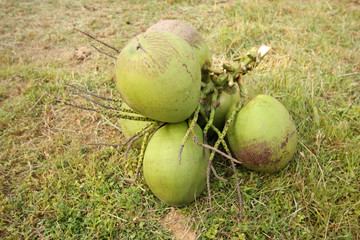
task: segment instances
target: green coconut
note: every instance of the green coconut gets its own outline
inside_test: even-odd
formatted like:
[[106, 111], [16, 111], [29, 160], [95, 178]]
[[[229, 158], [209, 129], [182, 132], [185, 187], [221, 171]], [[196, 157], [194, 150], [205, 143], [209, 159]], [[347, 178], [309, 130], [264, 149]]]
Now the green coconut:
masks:
[[[207, 162], [203, 148], [194, 143], [192, 133], [187, 141], [182, 152], [181, 165], [179, 165], [178, 154], [182, 140], [189, 126], [185, 121], [180, 123], [168, 124], [157, 130], [150, 140], [146, 149], [144, 157], [143, 166], [144, 175], [146, 182], [153, 193], [161, 200], [165, 203], [172, 206], [183, 206], [190, 203], [204, 190], [206, 183], [206, 176]], [[194, 131], [197, 137], [198, 141], [203, 142], [202, 131], [200, 127], [196, 124]]]
[[[151, 122], [145, 121], [141, 121], [126, 119], [120, 118], [119, 123], [120, 121], [120, 127], [125, 138], [127, 140], [134, 136], [136, 133], [149, 124], [151, 124]], [[133, 146], [137, 147], [135, 148], [140, 148], [142, 144], [143, 138], [144, 137], [141, 137], [133, 143]], [[121, 107], [127, 109], [131, 109], [127, 104], [123, 103]], [[129, 114], [127, 115], [140, 116], [137, 114]]]
[[286, 166], [293, 157], [296, 150], [297, 140], [297, 134], [295, 126], [287, 110], [279, 101], [272, 97], [267, 95], [258, 95], [244, 106], [239, 112], [234, 120], [230, 125], [226, 137], [231, 150], [238, 160], [242, 162], [244, 166], [255, 171], [271, 173], [279, 170]]
[[198, 57], [200, 65], [202, 69], [207, 69], [211, 65], [212, 59], [210, 51], [204, 39], [200, 33], [193, 27], [187, 23], [179, 20], [163, 20], [151, 26], [146, 32], [157, 31], [165, 31], [170, 32], [177, 35], [181, 37], [185, 40], [191, 45], [195, 52]]
[[200, 95], [201, 79], [201, 70], [199, 66], [197, 58], [191, 46], [182, 38], [174, 34], [167, 32], [147, 32], [137, 36], [128, 43], [118, 56], [116, 68], [116, 86], [126, 104], [140, 114], [152, 119], [164, 122], [180, 122], [191, 116], [197, 106]]

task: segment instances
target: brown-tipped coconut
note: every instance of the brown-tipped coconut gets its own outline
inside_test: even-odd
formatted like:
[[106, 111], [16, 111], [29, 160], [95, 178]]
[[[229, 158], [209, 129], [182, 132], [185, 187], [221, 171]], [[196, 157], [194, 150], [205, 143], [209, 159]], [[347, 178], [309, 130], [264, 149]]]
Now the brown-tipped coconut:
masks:
[[211, 65], [212, 59], [210, 51], [204, 39], [200, 33], [193, 27], [185, 22], [178, 20], [163, 20], [151, 26], [146, 32], [155, 31], [165, 31], [170, 32], [179, 36], [186, 40], [193, 48], [199, 58], [199, 62], [202, 69], [207, 69]]
[[184, 120], [191, 116], [197, 106], [200, 95], [201, 79], [201, 70], [196, 56], [190, 45], [182, 38], [174, 34], [167, 32], [155, 31], [141, 34], [132, 39], [125, 47], [118, 56], [116, 70], [116, 85], [124, 101], [130, 107], [140, 114], [152, 119], [164, 122], [179, 122]]
[[226, 137], [230, 148], [238, 160], [242, 162], [245, 167], [257, 171], [271, 173], [277, 171], [286, 166], [293, 156], [296, 150], [297, 140], [297, 134], [295, 126], [287, 110], [279, 101], [272, 97], [267, 95], [258, 95], [244, 106], [239, 112], [230, 126]]

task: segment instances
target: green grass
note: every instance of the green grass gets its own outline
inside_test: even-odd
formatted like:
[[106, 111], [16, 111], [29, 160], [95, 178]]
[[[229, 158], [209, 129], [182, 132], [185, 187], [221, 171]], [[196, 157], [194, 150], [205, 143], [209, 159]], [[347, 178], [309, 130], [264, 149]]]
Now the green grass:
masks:
[[[125, 148], [84, 146], [90, 142], [118, 143], [122, 141], [121, 133], [111, 125], [118, 124], [118, 119], [106, 119], [97, 114], [67, 107], [56, 102], [54, 97], [72, 99], [77, 103], [82, 103], [64, 83], [76, 84], [99, 94], [118, 97], [112, 77], [114, 70], [114, 61], [90, 48], [94, 42], [75, 31], [73, 27], [84, 30], [121, 49], [128, 40], [159, 20], [165, 18], [183, 19], [197, 27], [206, 39], [215, 59], [222, 61], [247, 52], [251, 47], [266, 43], [274, 49], [255, 70], [244, 77], [250, 95], [265, 93], [276, 97], [288, 108], [295, 122], [299, 137], [298, 149], [292, 162], [284, 170], [271, 175], [252, 172], [238, 166], [244, 204], [244, 220], [238, 220], [238, 205], [231, 169], [226, 161], [218, 158], [215, 165], [220, 175], [230, 180], [227, 184], [212, 178], [213, 210], [209, 209], [205, 193], [194, 204], [175, 210], [191, 219], [192, 229], [203, 239], [360, 239], [360, 149], [360, 64], [360, 5], [355, 1], [207, 1], [203, 0], [185, 1], [34, 1], [6, 1], [1, 3], [0, 24], [0, 162], [0, 239], [172, 239], [172, 233], [162, 226], [161, 220], [171, 209], [153, 196], [142, 178], [133, 185], [118, 180], [123, 177], [134, 177], [136, 150], [133, 151], [128, 162], [123, 162]], [[81, 61], [72, 58], [75, 49], [85, 45], [92, 52], [88, 59]]]

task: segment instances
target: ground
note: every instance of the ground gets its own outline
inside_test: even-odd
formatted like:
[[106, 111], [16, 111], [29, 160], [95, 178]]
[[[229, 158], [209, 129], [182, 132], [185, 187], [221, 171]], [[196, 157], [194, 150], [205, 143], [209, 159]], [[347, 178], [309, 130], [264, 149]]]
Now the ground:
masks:
[[[0, 26], [0, 238], [5, 239], [182, 239], [359, 239], [360, 205], [360, 153], [359, 149], [360, 109], [360, 65], [359, 44], [360, 6], [358, 1], [293, 0], [267, 1], [172, 0], [162, 1], [53, 1], [1, 1]], [[96, 51], [91, 45], [116, 56], [117, 52], [107, 48], [78, 32], [75, 28], [88, 32], [105, 42], [120, 49], [132, 38], [160, 19], [182, 19], [195, 27], [204, 37], [212, 52], [215, 65], [232, 59], [264, 43], [272, 47], [271, 52], [254, 71], [244, 76], [243, 80], [248, 88], [249, 97], [262, 93], [276, 97], [289, 110], [298, 131], [298, 147], [294, 158], [286, 168], [274, 174], [261, 174], [237, 167], [243, 200], [244, 220], [239, 218], [239, 210], [232, 171], [225, 159], [218, 157], [214, 164], [220, 176], [229, 180], [225, 183], [212, 177], [213, 209], [209, 207], [205, 192], [191, 205], [181, 208], [172, 208], [162, 203], [151, 192], [142, 178], [132, 184], [118, 180], [124, 177], [134, 177], [138, 150], [132, 148], [128, 162], [124, 161], [124, 147], [89, 146], [88, 143], [119, 143], [124, 140], [116, 118], [109, 118], [96, 113], [66, 106], [57, 100], [67, 100], [84, 105], [88, 104], [65, 84], [73, 84], [94, 93], [110, 97], [119, 97], [114, 80], [115, 60]]]

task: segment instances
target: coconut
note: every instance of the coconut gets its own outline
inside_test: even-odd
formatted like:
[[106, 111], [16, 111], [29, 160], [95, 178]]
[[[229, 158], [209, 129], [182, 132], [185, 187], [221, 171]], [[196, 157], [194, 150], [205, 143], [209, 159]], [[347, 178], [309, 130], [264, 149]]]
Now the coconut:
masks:
[[152, 119], [164, 122], [180, 122], [188, 118], [193, 113], [197, 106], [200, 95], [201, 79], [201, 72], [196, 55], [194, 53], [191, 46], [182, 38], [172, 33], [159, 31], [157, 32], [147, 32], [137, 36], [128, 43], [118, 56], [116, 68], [116, 86], [126, 104], [140, 114]]
[[226, 116], [234, 104], [239, 103], [241, 99], [239, 93], [238, 87], [233, 86], [235, 87], [234, 91], [222, 91], [220, 95], [219, 104], [217, 107], [215, 112], [213, 124], [220, 130], [222, 130], [224, 126], [226, 120]]
[[255, 171], [271, 173], [279, 170], [288, 164], [293, 157], [296, 150], [297, 140], [297, 134], [295, 126], [287, 110], [279, 101], [272, 97], [267, 95], [259, 95], [250, 101], [239, 111], [234, 120], [230, 125], [226, 137], [230, 148], [238, 160], [242, 162], [244, 166]]
[[165, 31], [170, 32], [177, 35], [181, 37], [189, 43], [197, 54], [201, 68], [205, 69], [211, 65], [212, 59], [210, 51], [204, 39], [200, 33], [193, 27], [187, 23], [179, 20], [163, 20], [151, 26], [146, 32], [157, 31]]
[[[182, 152], [181, 165], [179, 165], [178, 154], [182, 140], [189, 126], [185, 121], [180, 123], [168, 124], [157, 130], [151, 138], [145, 152], [143, 164], [144, 175], [146, 182], [153, 193], [161, 200], [165, 203], [172, 206], [183, 206], [190, 203], [204, 190], [206, 183], [206, 177], [207, 161], [204, 153], [204, 149], [193, 142], [193, 133], [191, 134], [184, 147]], [[200, 127], [196, 124], [194, 131], [197, 137], [198, 141], [203, 142], [202, 131]]]

